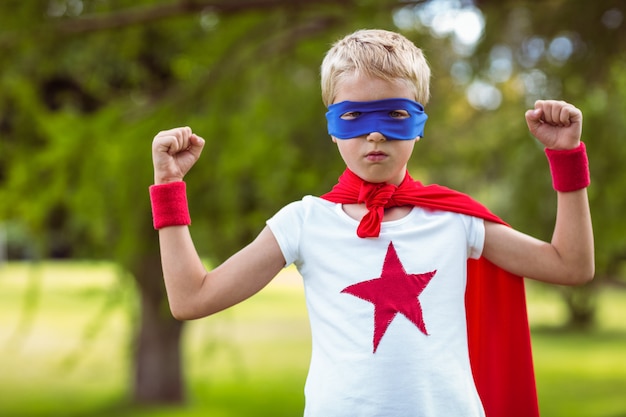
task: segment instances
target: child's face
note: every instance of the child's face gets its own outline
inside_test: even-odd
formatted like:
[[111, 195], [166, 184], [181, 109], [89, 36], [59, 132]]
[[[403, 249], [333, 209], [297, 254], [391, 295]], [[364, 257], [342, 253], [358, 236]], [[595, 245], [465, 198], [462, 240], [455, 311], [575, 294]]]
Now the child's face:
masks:
[[[368, 134], [350, 139], [331, 138], [337, 145], [340, 153], [348, 168], [364, 180], [373, 183], [385, 182], [399, 185], [405, 176], [408, 161], [412, 153], [415, 143], [419, 137], [409, 140], [388, 140], [379, 132], [372, 132]], [[345, 101], [370, 101], [394, 98], [402, 98], [415, 100], [412, 90], [406, 81], [400, 79], [391, 81], [360, 75], [348, 75], [341, 80], [337, 87], [334, 103]], [[404, 110], [398, 110], [397, 117], [403, 117]], [[345, 117], [351, 117], [348, 113]]]

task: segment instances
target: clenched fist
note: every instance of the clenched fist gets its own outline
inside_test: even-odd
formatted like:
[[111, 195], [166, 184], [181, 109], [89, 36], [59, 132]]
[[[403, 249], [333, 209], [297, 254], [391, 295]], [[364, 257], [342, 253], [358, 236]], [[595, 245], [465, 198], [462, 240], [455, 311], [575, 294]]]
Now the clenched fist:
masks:
[[545, 147], [555, 150], [562, 150], [573, 149], [579, 146], [582, 130], [582, 114], [580, 110], [574, 106], [564, 101], [544, 100], [538, 100], [535, 104], [535, 109], [526, 111], [525, 116], [528, 127], [530, 131]]
[[192, 132], [191, 128], [187, 127], [176, 128], [159, 132], [152, 141], [152, 154], [154, 169], [154, 184], [160, 184], [178, 181], [182, 181], [186, 174], [199, 158], [205, 143], [203, 139]]

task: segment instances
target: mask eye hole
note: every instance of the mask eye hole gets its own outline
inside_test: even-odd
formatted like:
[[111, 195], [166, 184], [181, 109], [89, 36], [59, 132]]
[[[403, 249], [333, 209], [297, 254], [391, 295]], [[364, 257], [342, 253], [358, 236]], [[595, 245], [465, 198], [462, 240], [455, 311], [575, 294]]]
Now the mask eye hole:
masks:
[[389, 112], [389, 116], [395, 119], [405, 119], [410, 117], [410, 114], [405, 110], [396, 110]]
[[346, 120], [353, 120], [358, 118], [363, 113], [356, 111], [349, 111], [351, 112], [347, 112], [341, 115], [341, 119]]

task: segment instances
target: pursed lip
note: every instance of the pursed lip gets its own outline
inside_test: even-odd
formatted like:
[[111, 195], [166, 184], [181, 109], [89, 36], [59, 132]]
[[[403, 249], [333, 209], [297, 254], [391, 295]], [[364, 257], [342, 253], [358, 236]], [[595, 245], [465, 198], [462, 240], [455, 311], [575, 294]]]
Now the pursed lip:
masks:
[[377, 150], [376, 150], [368, 152], [365, 156], [367, 160], [371, 161], [376, 162], [380, 161], [386, 158], [388, 155], [384, 152]]

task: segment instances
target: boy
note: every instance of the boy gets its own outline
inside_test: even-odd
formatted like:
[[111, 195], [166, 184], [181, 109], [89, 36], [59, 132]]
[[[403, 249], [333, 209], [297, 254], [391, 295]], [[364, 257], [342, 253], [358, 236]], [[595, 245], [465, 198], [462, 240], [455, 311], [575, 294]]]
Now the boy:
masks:
[[322, 96], [327, 107], [328, 130], [347, 167], [334, 189], [320, 198], [308, 196], [281, 209], [253, 242], [212, 271], [206, 271], [191, 241], [183, 177], [200, 156], [204, 141], [187, 127], [160, 132], [153, 141], [155, 184], [151, 189], [154, 223], [159, 232], [163, 271], [172, 313], [179, 319], [197, 319], [232, 306], [259, 291], [286, 265], [295, 263], [303, 277], [312, 333], [312, 358], [305, 388], [306, 400], [305, 416], [532, 416], [537, 414], [521, 276], [558, 284], [575, 285], [592, 279], [594, 271], [592, 227], [586, 192], [589, 181], [586, 155], [581, 141], [582, 113], [568, 102], [540, 101], [525, 116], [531, 133], [546, 146], [558, 199], [558, 213], [551, 243], [539, 241], [514, 230], [466, 196], [439, 186], [423, 186], [409, 177], [406, 166], [415, 144], [422, 136], [426, 116], [423, 110], [429, 96], [430, 71], [420, 50], [398, 33], [366, 29], [343, 38], [330, 49], [322, 64]]

